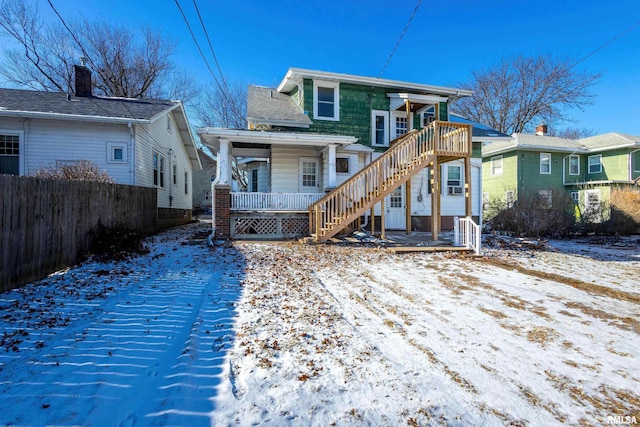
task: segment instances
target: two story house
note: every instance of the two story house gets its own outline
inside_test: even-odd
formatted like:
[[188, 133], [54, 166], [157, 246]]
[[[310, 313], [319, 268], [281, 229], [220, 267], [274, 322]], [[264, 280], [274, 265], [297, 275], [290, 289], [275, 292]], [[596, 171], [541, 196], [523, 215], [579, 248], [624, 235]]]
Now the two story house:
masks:
[[[472, 133], [473, 125], [462, 120], [453, 121], [448, 108], [453, 100], [472, 95], [467, 90], [330, 72], [291, 68], [276, 88], [250, 86], [248, 92], [248, 129], [201, 128], [197, 130], [202, 142], [218, 155], [218, 177], [214, 184], [214, 227], [221, 236], [279, 236], [311, 233], [318, 240], [325, 240], [355, 221], [374, 230], [434, 231], [434, 238], [440, 229], [452, 229], [454, 216], [473, 216], [479, 222], [481, 213], [481, 144], [494, 138], [509, 137], [479, 129], [479, 133]], [[231, 166], [233, 157], [240, 158], [247, 173], [248, 192], [231, 192]], [[229, 206], [230, 215], [215, 208], [216, 203]]]
[[583, 212], [597, 210], [610, 200], [611, 192], [617, 188], [632, 186], [639, 181], [640, 173], [640, 137], [626, 135], [614, 132], [576, 140], [564, 139], [545, 135], [546, 131], [545, 127], [539, 126], [536, 134], [514, 134], [511, 141], [493, 142], [482, 147], [483, 165], [483, 197], [486, 202], [491, 199], [503, 200], [508, 207], [520, 197], [538, 197], [542, 206], [552, 206], [555, 197], [565, 195], [570, 196]]

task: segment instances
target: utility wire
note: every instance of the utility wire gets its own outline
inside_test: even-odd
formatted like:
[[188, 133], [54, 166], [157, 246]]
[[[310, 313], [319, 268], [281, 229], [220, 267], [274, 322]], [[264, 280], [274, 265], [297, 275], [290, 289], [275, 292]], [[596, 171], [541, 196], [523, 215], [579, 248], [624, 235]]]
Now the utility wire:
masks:
[[179, 2], [179, 0], [175, 0], [175, 3], [179, 10], [197, 48], [209, 71], [220, 90], [224, 93], [226, 92], [223, 87], [220, 83], [218, 79], [215, 75], [198, 42], [193, 31], [189, 22]]
[[212, 55], [226, 91], [228, 92], [228, 86], [214, 50], [204, 22], [197, 5], [197, 1], [193, 0], [194, 6], [202, 27], [210, 49]]
[[592, 56], [599, 51], [603, 49], [614, 42], [625, 34], [629, 32], [640, 25], [640, 20], [611, 39], [595, 49], [571, 65], [570, 69]]
[[422, 0], [418, 0], [413, 11], [406, 24], [395, 45], [389, 56], [386, 61], [378, 77], [381, 78], [388, 65], [391, 60], [404, 36], [416, 14], [420, 6]]

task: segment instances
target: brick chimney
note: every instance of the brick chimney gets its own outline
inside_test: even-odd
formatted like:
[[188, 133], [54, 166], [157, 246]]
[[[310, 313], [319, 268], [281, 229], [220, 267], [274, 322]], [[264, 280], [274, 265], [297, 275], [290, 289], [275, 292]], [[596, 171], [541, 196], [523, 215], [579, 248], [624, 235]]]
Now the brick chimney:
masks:
[[80, 97], [92, 97], [92, 92], [91, 71], [84, 65], [74, 65], [75, 77], [75, 96]]
[[548, 132], [548, 126], [545, 124], [540, 124], [542, 125], [538, 125], [535, 130], [536, 135], [541, 136], [543, 136], [547, 134]]

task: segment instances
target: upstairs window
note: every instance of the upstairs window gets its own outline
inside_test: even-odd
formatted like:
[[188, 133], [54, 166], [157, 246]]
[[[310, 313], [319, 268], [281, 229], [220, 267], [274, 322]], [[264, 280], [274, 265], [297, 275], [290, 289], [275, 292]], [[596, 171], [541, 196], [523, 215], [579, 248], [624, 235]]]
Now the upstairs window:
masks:
[[592, 156], [588, 156], [588, 170], [589, 174], [600, 173], [602, 172], [602, 155], [596, 155]]
[[339, 121], [339, 83], [333, 82], [314, 81], [314, 119], [325, 120], [330, 120]]
[[540, 174], [551, 174], [551, 154], [549, 153], [540, 153]]
[[576, 155], [570, 155], [569, 160], [569, 174], [572, 175], [579, 175], [580, 163], [580, 157]]
[[503, 171], [503, 157], [501, 154], [500, 156], [496, 156], [491, 158], [491, 175], [494, 176], [502, 175]]
[[422, 127], [426, 127], [427, 126], [432, 122], [436, 120], [436, 111], [435, 106], [433, 106], [426, 109], [426, 110], [422, 112]]
[[372, 113], [372, 121], [371, 125], [372, 131], [372, 146], [388, 146], [389, 138], [389, 111], [373, 110]]

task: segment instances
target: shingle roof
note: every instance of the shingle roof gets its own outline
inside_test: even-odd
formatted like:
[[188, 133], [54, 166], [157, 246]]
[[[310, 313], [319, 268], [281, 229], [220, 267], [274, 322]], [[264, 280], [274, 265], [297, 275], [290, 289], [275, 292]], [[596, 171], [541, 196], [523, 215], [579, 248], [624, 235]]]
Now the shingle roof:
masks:
[[295, 102], [291, 96], [279, 92], [273, 88], [257, 86], [249, 86], [248, 91], [247, 116], [249, 120], [258, 123], [287, 125], [303, 127], [307, 127], [312, 123], [309, 118]]
[[579, 140], [574, 140], [555, 137], [532, 134], [514, 133], [512, 141], [501, 141], [493, 142], [482, 147], [482, 152], [483, 156], [492, 155], [517, 149], [540, 150], [567, 152], [584, 152], [588, 150], [581, 144]]
[[82, 97], [72, 96], [62, 93], [0, 88], [0, 115], [25, 116], [63, 116], [82, 120], [111, 121], [148, 121], [164, 111], [172, 109], [179, 105], [178, 101], [146, 99], [114, 98], [97, 96], [89, 97]]
[[640, 137], [613, 132], [603, 134], [581, 139], [580, 142], [591, 150], [595, 150], [599, 149], [624, 146], [640, 145]]

